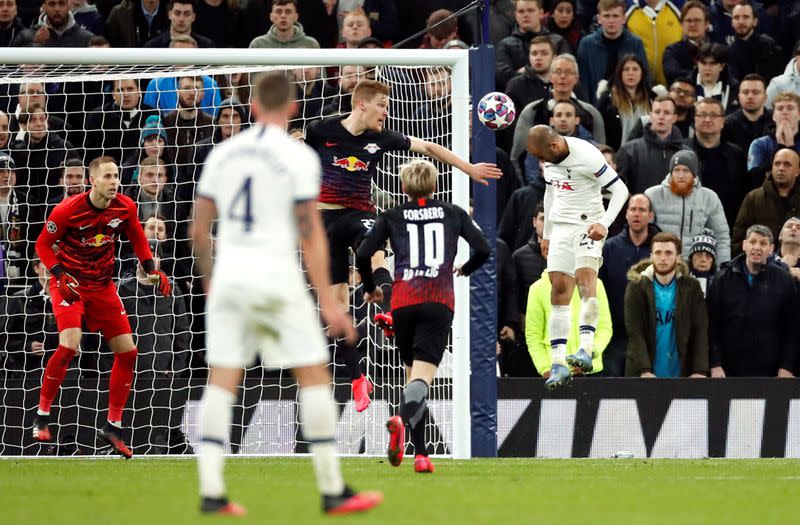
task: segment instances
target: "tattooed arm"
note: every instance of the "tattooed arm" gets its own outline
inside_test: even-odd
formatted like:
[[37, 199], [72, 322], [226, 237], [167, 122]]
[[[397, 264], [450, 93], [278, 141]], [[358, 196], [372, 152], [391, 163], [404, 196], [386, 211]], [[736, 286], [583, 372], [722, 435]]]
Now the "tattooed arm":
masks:
[[335, 299], [331, 290], [328, 241], [323, 228], [322, 219], [315, 200], [307, 200], [295, 204], [294, 211], [300, 245], [310, 284], [316, 290], [323, 319], [329, 326], [329, 334], [334, 337], [343, 336], [355, 342], [356, 333], [350, 316], [343, 312]]
[[190, 227], [190, 235], [192, 240], [194, 251], [202, 278], [204, 291], [208, 292], [208, 289], [213, 268], [211, 228], [217, 214], [216, 206], [213, 200], [199, 196], [195, 205], [194, 214], [194, 218]]

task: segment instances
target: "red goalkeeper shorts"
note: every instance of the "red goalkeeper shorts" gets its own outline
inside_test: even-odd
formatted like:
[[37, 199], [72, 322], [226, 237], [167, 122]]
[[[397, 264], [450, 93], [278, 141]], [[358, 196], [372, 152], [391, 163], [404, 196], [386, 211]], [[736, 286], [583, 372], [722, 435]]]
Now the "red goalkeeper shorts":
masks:
[[84, 320], [88, 331], [98, 331], [105, 337], [107, 341], [119, 335], [131, 333], [130, 324], [124, 307], [113, 282], [109, 282], [105, 287], [97, 290], [79, 289], [80, 299], [71, 304], [67, 303], [60, 294], [57, 288], [55, 279], [51, 277], [51, 284], [50, 288], [53, 307], [59, 332], [71, 328], [82, 328]]

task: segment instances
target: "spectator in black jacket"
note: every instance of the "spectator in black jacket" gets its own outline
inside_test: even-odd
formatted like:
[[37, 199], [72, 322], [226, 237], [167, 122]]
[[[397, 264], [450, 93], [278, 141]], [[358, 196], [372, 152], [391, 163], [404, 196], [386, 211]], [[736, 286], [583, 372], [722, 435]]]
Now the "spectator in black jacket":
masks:
[[709, 317], [711, 378], [748, 376], [767, 377], [794, 377], [793, 371], [797, 362], [798, 345], [795, 335], [797, 323], [797, 292], [791, 275], [777, 265], [767, 264], [767, 258], [774, 251], [773, 234], [768, 227], [756, 224], [748, 228], [743, 245], [744, 252], [732, 260], [731, 264], [716, 274], [707, 295]]
[[[35, 103], [30, 105], [28, 111], [20, 115], [20, 122], [26, 132], [23, 139], [14, 141], [11, 145], [11, 154], [17, 166], [17, 185], [27, 191], [29, 204], [46, 204], [52, 193], [61, 190], [57, 186], [58, 178], [65, 159], [79, 156], [72, 144], [66, 142], [58, 135], [49, 131], [47, 113], [44, 107]], [[43, 221], [45, 217], [32, 217], [32, 221]]]
[[337, 79], [339, 90], [338, 94], [322, 108], [322, 115], [326, 116], [350, 113], [352, 110], [352, 92], [359, 81], [365, 78], [365, 70], [364, 66], [344, 65], [340, 68]]
[[86, 183], [87, 181], [83, 161], [75, 158], [67, 158], [64, 162], [62, 172], [57, 185], [64, 190], [60, 192], [55, 191], [48, 200], [47, 205], [47, 217], [58, 204], [68, 197], [86, 192]]
[[509, 372], [506, 365], [510, 364], [504, 357], [508, 356], [516, 349], [519, 330], [519, 322], [518, 295], [520, 291], [514, 266], [512, 260], [512, 255], [507, 245], [501, 239], [497, 239], [496, 248], [496, 273], [498, 300], [498, 325], [497, 344], [501, 352], [501, 371]]
[[683, 31], [683, 39], [666, 47], [663, 56], [663, 70], [669, 85], [678, 78], [689, 76], [694, 68], [697, 58], [697, 54], [701, 45], [709, 41], [708, 34], [710, 28], [708, 7], [699, 0], [689, 0], [681, 7], [681, 24]]
[[196, 18], [192, 27], [201, 35], [208, 37], [214, 43], [215, 47], [224, 48], [231, 48], [235, 47], [246, 48], [251, 40], [245, 40], [242, 28], [241, 13], [238, 2], [230, 0], [198, 0], [195, 5], [196, 11]]
[[542, 202], [536, 204], [536, 210], [532, 222], [534, 232], [527, 243], [515, 250], [512, 255], [512, 260], [518, 280], [520, 293], [518, 295], [518, 308], [521, 318], [521, 322], [524, 321], [527, 307], [528, 291], [531, 285], [539, 279], [546, 268], [546, 254], [542, 253], [541, 242], [543, 238], [544, 222], [544, 206]]
[[712, 230], [705, 228], [699, 234], [694, 237], [688, 260], [689, 271], [698, 281], [705, 296], [715, 274], [718, 270], [716, 262], [716, 246], [717, 242]]
[[16, 166], [12, 157], [7, 153], [0, 153], [0, 277], [5, 277], [0, 283], [0, 293], [7, 284], [25, 284], [25, 279], [28, 274], [28, 257], [33, 254], [33, 241], [37, 236], [30, 236], [29, 207], [25, 200], [25, 193], [16, 189]]
[[702, 45], [697, 55], [697, 66], [691, 75], [696, 83], [695, 87], [698, 100], [711, 97], [718, 99], [722, 104], [725, 114], [731, 113], [738, 108], [738, 92], [739, 82], [732, 78], [727, 67], [728, 57], [728, 51], [726, 47], [716, 43], [707, 43]]
[[608, 298], [612, 321], [613, 333], [611, 340], [603, 353], [603, 375], [609, 377], [621, 377], [625, 375], [625, 367], [627, 339], [624, 317], [624, 303], [625, 293], [628, 283], [628, 271], [635, 264], [650, 257], [652, 237], [661, 230], [652, 223], [654, 214], [650, 200], [645, 194], [635, 194], [629, 198], [626, 214], [626, 225], [620, 233], [608, 239], [603, 246], [603, 263], [597, 275], [603, 282]]
[[114, 6], [106, 20], [105, 33], [112, 47], [143, 47], [145, 43], [164, 32], [168, 32], [170, 24], [167, 15], [166, 3], [159, 0], [122, 0], [118, 5]]
[[17, 15], [17, 4], [16, 0], [0, 0], [0, 47], [5, 47], [9, 46], [17, 34], [25, 30], [25, 26]]
[[76, 23], [73, 15], [69, 11], [67, 0], [45, 0], [42, 5], [42, 13], [35, 25], [17, 34], [10, 45], [20, 47], [36, 46], [55, 47], [87, 47], [90, 40], [94, 35]]
[[[189, 360], [189, 319], [181, 288], [173, 286], [173, 293], [168, 297], [162, 296], [157, 287], [149, 282], [142, 267], [138, 264], [135, 276], [122, 279], [119, 284], [119, 294], [131, 321], [131, 328], [137, 339], [137, 347], [142, 349], [138, 356], [136, 365], [137, 374], [169, 376], [186, 372]], [[156, 248], [153, 259], [158, 269], [160, 264], [159, 250]]]
[[783, 71], [785, 63], [782, 50], [771, 36], [757, 32], [756, 27], [758, 21], [753, 5], [748, 2], [743, 2], [733, 8], [732, 17], [732, 24], [735, 34], [735, 38], [732, 44], [729, 65], [731, 74], [736, 81], [741, 81], [748, 73], [757, 73], [766, 78], [770, 78], [780, 75]]
[[93, 159], [105, 155], [113, 157], [118, 165], [122, 164], [123, 159], [138, 147], [139, 137], [140, 132], [149, 116], [158, 115], [158, 111], [143, 102], [139, 83], [133, 79], [121, 79], [113, 81], [113, 101], [93, 110], [87, 115], [85, 129], [87, 130], [85, 146], [86, 150], [85, 160], [87, 164]]
[[6, 308], [6, 325], [3, 331], [7, 338], [5, 348], [7, 353], [6, 368], [11, 372], [21, 373], [39, 370], [43, 367], [45, 352], [55, 350], [59, 344], [58, 330], [52, 308], [49, 290], [49, 282], [50, 276], [44, 264], [36, 258], [32, 263], [37, 278], [30, 287], [15, 293], [8, 300]]
[[168, 16], [170, 23], [168, 30], [161, 33], [145, 43], [144, 48], [168, 48], [173, 38], [177, 36], [189, 36], [193, 38], [197, 44], [197, 48], [211, 48], [216, 47], [214, 42], [207, 37], [197, 33], [191, 29], [195, 19], [195, 0], [170, 0], [168, 7]]
[[[757, 74], [748, 74], [742, 80], [739, 87], [738, 99], [741, 107], [726, 117], [723, 132], [723, 140], [734, 144], [747, 152], [751, 143], [757, 138], [768, 134], [770, 125], [772, 121], [772, 112], [765, 108], [766, 96], [766, 84], [763, 78]], [[750, 189], [757, 187], [755, 182]]]
[[225, 99], [220, 105], [213, 123], [213, 131], [212, 135], [201, 140], [196, 145], [192, 163], [177, 172], [175, 192], [178, 202], [186, 202], [193, 201], [195, 197], [195, 186], [200, 177], [203, 166], [208, 156], [215, 146], [241, 131], [247, 125], [247, 119], [244, 107], [233, 99]]
[[566, 54], [571, 52], [569, 45], [560, 35], [553, 34], [541, 24], [542, 12], [540, 0], [517, 0], [515, 4], [515, 14], [517, 26], [513, 33], [499, 42], [496, 49], [496, 88], [501, 91], [505, 90], [507, 82], [517, 73], [521, 73], [529, 62], [528, 55], [531, 40], [540, 35], [549, 36], [557, 47], [557, 54]]
[[685, 141], [684, 145], [695, 152], [700, 162], [700, 170], [703, 186], [716, 192], [722, 203], [729, 226], [733, 226], [740, 206], [750, 187], [746, 166], [746, 153], [736, 145], [722, 140], [722, 132], [724, 124], [724, 112], [721, 102], [715, 98], [704, 98], [695, 104], [695, 137]]
[[529, 64], [524, 67], [522, 71], [513, 76], [509, 81], [505, 92], [512, 100], [518, 113], [533, 101], [547, 97], [552, 87], [550, 80], [550, 67], [553, 60], [556, 55], [557, 49], [550, 36], [537, 36], [531, 40], [529, 50]]
[[497, 236], [505, 241], [512, 252], [527, 243], [534, 233], [533, 220], [535, 216], [537, 204], [543, 201], [545, 186], [544, 180], [540, 177], [534, 184], [527, 185], [515, 191], [511, 196], [505, 209], [497, 230]]

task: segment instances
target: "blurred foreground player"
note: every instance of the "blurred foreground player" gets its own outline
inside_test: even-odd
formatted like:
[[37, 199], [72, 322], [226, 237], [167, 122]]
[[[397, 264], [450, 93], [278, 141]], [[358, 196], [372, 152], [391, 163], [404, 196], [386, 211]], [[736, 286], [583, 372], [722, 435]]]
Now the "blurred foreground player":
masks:
[[[356, 85], [352, 93], [352, 112], [345, 116], [332, 117], [313, 123], [306, 131], [306, 142], [316, 150], [322, 164], [322, 181], [319, 202], [331, 252], [331, 277], [335, 295], [343, 311], [349, 311], [349, 247], [356, 251], [364, 236], [376, 219], [375, 205], [371, 197], [372, 183], [384, 154], [391, 151], [410, 151], [426, 155], [437, 161], [458, 168], [475, 181], [488, 185], [488, 179], [499, 179], [502, 173], [494, 164], [482, 163], [473, 164], [462, 159], [448, 149], [437, 144], [385, 128], [385, 122], [388, 117], [390, 86], [374, 80], [363, 80]], [[360, 412], [369, 406], [372, 386], [361, 371], [356, 350], [343, 343], [340, 347], [350, 373], [356, 410]], [[370, 278], [388, 294], [392, 280], [382, 250], [374, 256]]]
[[[390, 239], [395, 255], [395, 272], [391, 305], [396, 344], [406, 368], [407, 383], [403, 391], [398, 415], [391, 417], [386, 424], [390, 437], [388, 456], [390, 463], [396, 467], [402, 462], [405, 446], [405, 425], [409, 426], [415, 453], [414, 467], [417, 472], [432, 473], [434, 468], [427, 454], [424, 432], [427, 394], [446, 347], [451, 328], [454, 307], [453, 274], [466, 276], [483, 264], [490, 256], [490, 248], [482, 233], [464, 210], [448, 202], [430, 199], [436, 187], [437, 169], [430, 161], [416, 159], [402, 166], [400, 172], [403, 191], [411, 200], [380, 215], [358, 249], [357, 261], [365, 292], [365, 300], [375, 303], [383, 301], [383, 291], [372, 281], [371, 256]], [[462, 267], [453, 267], [459, 237], [466, 239], [474, 253]]]
[[[98, 436], [109, 444], [115, 452], [130, 460], [132, 453], [121, 437], [123, 411], [133, 381], [137, 351], [131, 333], [130, 324], [112, 278], [118, 239], [123, 232], [130, 242], [151, 283], [158, 286], [162, 295], [169, 296], [171, 289], [167, 276], [156, 268], [151, 251], [139, 220], [135, 202], [119, 192], [120, 181], [118, 168], [112, 157], [98, 157], [91, 162], [89, 168], [91, 191], [66, 198], [53, 209], [36, 243], [36, 252], [51, 274], [50, 294], [59, 332], [59, 346], [48, 362], [44, 372], [38, 409], [33, 424], [33, 438], [38, 441], [50, 441], [49, 415], [52, 403], [63, 381], [70, 362], [77, 352], [81, 339], [83, 321], [90, 330], [101, 332], [115, 356], [109, 383], [108, 421], [98, 432]], [[53, 250], [58, 242], [58, 251]]]
[[[223, 476], [225, 444], [229, 436], [233, 407], [245, 368], [259, 355], [264, 366], [290, 368], [298, 382], [302, 434], [309, 443], [324, 513], [335, 514], [363, 511], [380, 504], [381, 493], [355, 493], [344, 483], [335, 449], [337, 411], [331, 389], [331, 376], [326, 367], [330, 357], [296, 252], [299, 241], [311, 285], [317, 290], [322, 317], [329, 327], [330, 335], [353, 341], [356, 335], [352, 320], [339, 306], [331, 292], [328, 271], [327, 241], [317, 206], [320, 172], [319, 159], [308, 146], [289, 137], [285, 131], [288, 120], [295, 110], [293, 87], [281, 72], [266, 74], [256, 82], [251, 107], [257, 124], [216, 147], [209, 157], [200, 180], [191, 235], [207, 293], [207, 360], [210, 368], [209, 381], [201, 402], [198, 462], [202, 512], [240, 516], [247, 514], [244, 508], [227, 500]], [[217, 227], [215, 265], [210, 234], [215, 219]], [[250, 270], [257, 267], [264, 277], [254, 282]]]

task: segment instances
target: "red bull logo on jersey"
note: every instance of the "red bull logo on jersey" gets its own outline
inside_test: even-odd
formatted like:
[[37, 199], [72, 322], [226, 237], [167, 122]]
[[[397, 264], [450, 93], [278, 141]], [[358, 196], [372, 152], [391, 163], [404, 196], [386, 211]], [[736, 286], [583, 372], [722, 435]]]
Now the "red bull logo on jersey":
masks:
[[367, 171], [370, 163], [362, 161], [356, 157], [352, 156], [344, 158], [339, 158], [335, 156], [332, 165], [338, 167], [339, 167], [351, 172], [362, 171]]
[[81, 245], [86, 246], [100, 247], [110, 243], [113, 243], [115, 239], [113, 235], [111, 236], [103, 234], [99, 234], [89, 237], [81, 237]]

